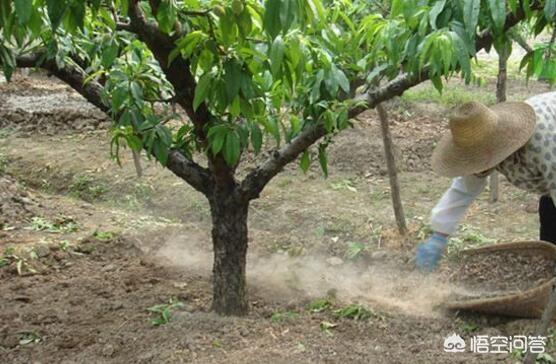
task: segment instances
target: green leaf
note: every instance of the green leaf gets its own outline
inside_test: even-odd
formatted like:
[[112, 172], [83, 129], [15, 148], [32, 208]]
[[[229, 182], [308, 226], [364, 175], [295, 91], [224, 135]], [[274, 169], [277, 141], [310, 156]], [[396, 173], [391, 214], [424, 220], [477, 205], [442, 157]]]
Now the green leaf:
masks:
[[480, 4], [481, 0], [464, 0], [464, 23], [468, 33], [473, 37], [475, 36], [476, 29], [478, 22], [479, 15], [480, 9]]
[[326, 178], [327, 176], [328, 178], [328, 165], [327, 167], [328, 162], [327, 161], [326, 146], [321, 144], [318, 149], [318, 155], [319, 163], [323, 172]]
[[556, 13], [556, 0], [546, 0], [544, 9], [544, 13], [547, 20], [552, 21]]
[[309, 154], [307, 150], [305, 150], [302, 155], [300, 159], [300, 167], [305, 174], [308, 170], [310, 166], [310, 158]]
[[256, 96], [256, 94], [255, 90], [253, 86], [253, 81], [251, 77], [247, 73], [242, 71], [241, 73], [240, 80], [240, 87], [241, 91], [246, 99], [250, 99]]
[[506, 5], [506, 0], [488, 0], [489, 9], [490, 9], [493, 21], [494, 21], [494, 27], [496, 31], [501, 32], [504, 28], [506, 17], [506, 11], [505, 13]]
[[516, 14], [518, 2], [517, 0], [508, 0], [508, 6], [512, 14]]
[[230, 9], [226, 9], [225, 13], [220, 17], [220, 27], [223, 43], [227, 45], [232, 43], [236, 39], [235, 20], [235, 16]]
[[270, 36], [273, 39], [280, 33], [281, 29], [280, 16], [281, 0], [267, 0], [264, 7], [265, 9], [263, 20], [264, 29]]
[[66, 16], [64, 23], [66, 30], [73, 32], [77, 28], [82, 29], [84, 24], [85, 10], [86, 12], [85, 5], [82, 1], [74, 1], [69, 4], [69, 16]]
[[248, 11], [244, 11], [238, 16], [237, 17], [237, 24], [241, 34], [244, 38], [248, 36], [251, 32], [253, 25], [252, 19], [250, 14]]
[[237, 132], [232, 130], [226, 134], [225, 144], [224, 146], [223, 155], [226, 162], [229, 166], [234, 166], [237, 162], [239, 158], [241, 150], [240, 149], [240, 140]]
[[156, 140], [155, 140], [152, 146], [152, 149], [156, 159], [158, 160], [160, 164], [164, 166], [167, 164], [169, 152], [168, 146], [163, 143], [158, 139]]
[[206, 73], [201, 76], [196, 86], [195, 90], [195, 94], [193, 102], [193, 108], [195, 112], [203, 101], [204, 102], [209, 90], [209, 87], [212, 81], [212, 74]]
[[33, 0], [14, 0], [15, 10], [18, 17], [19, 22], [20, 26], [26, 24], [29, 20], [31, 16], [33, 9]]
[[277, 36], [274, 40], [271, 47], [269, 57], [271, 65], [271, 71], [273, 75], [276, 75], [281, 68], [282, 63], [284, 56], [284, 49], [285, 49], [283, 40], [281, 36]]
[[222, 149], [226, 136], [226, 130], [222, 130], [221, 132], [215, 134], [213, 138], [211, 138], [212, 142], [211, 143], [211, 150], [213, 155], [215, 155], [219, 153]]
[[349, 93], [350, 91], [350, 85], [349, 81], [343, 71], [339, 69], [334, 65], [333, 64], [332, 69], [335, 77], [340, 87], [344, 92]]
[[173, 31], [174, 26], [177, 17], [176, 10], [173, 0], [162, 0], [158, 7], [158, 11], [156, 16], [160, 29], [165, 32], [169, 33]]
[[143, 102], [143, 91], [141, 87], [136, 81], [133, 81], [130, 83], [130, 87], [131, 93], [136, 102], [137, 102], [140, 104], [144, 103]]
[[275, 117], [271, 116], [266, 121], [264, 125], [267, 132], [272, 135], [275, 139], [278, 145], [280, 144], [280, 133], [278, 125], [278, 123]]
[[282, 0], [281, 5], [279, 17], [281, 25], [282, 30], [285, 34], [289, 29], [296, 18], [296, 13], [297, 5], [295, 0]]
[[133, 134], [127, 134], [125, 138], [128, 144], [132, 150], [136, 151], [140, 151], [142, 148], [142, 141], [137, 135]]
[[48, 15], [53, 29], [54, 30], [58, 27], [66, 11], [67, 7], [66, 0], [46, 0], [47, 6]]
[[446, 0], [439, 0], [441, 1], [437, 1], [430, 11], [429, 14], [429, 20], [431, 28], [435, 30], [437, 29], [436, 22], [438, 16], [443, 10], [445, 6]]
[[241, 65], [234, 60], [229, 60], [224, 63], [224, 68], [225, 72], [224, 76], [224, 80], [226, 84], [226, 91], [228, 100], [232, 100], [238, 95], [241, 85]]
[[112, 64], [118, 55], [118, 51], [119, 49], [118, 45], [115, 41], [111, 41], [113, 42], [110, 42], [109, 46], [104, 49], [102, 53], [102, 58], [101, 62], [103, 67], [105, 68], [109, 68]]
[[263, 138], [262, 132], [258, 124], [254, 122], [251, 126], [251, 142], [253, 146], [255, 152], [257, 155], [260, 151], [262, 146]]
[[322, 69], [317, 72], [315, 83], [313, 85], [310, 96], [310, 100], [311, 102], [315, 102], [319, 99], [320, 95], [320, 87], [324, 77], [324, 72]]
[[15, 57], [11, 51], [11, 50], [7, 48], [0, 43], [0, 59], [1, 63], [3, 66], [3, 71], [6, 78], [9, 81], [16, 67], [16, 62]]
[[430, 79], [433, 84], [433, 86], [438, 90], [436, 91], [442, 92], [443, 88], [443, 84], [441, 79], [440, 76], [436, 75], [432, 76], [431, 75]]

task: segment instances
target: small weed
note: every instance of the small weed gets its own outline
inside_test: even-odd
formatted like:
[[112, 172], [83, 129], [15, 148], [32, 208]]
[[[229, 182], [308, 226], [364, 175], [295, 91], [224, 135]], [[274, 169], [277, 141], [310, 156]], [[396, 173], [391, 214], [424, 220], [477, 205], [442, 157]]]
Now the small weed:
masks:
[[433, 231], [430, 225], [428, 224], [421, 223], [421, 224], [416, 233], [416, 238], [421, 241], [427, 239], [433, 232]]
[[456, 256], [458, 252], [466, 248], [473, 247], [478, 247], [486, 245], [495, 243], [497, 239], [492, 239], [485, 236], [480, 232], [476, 230], [472, 227], [468, 225], [463, 224], [460, 229], [458, 236], [450, 238], [450, 241], [447, 247], [448, 252], [448, 256], [452, 257]]
[[317, 238], [321, 238], [325, 236], [326, 230], [324, 226], [320, 225], [314, 231], [315, 234]]
[[46, 219], [41, 217], [36, 216], [31, 219], [31, 225], [25, 229], [36, 231], [43, 231], [51, 233], [65, 233], [74, 232], [78, 230], [78, 226], [72, 218], [65, 217], [61, 218], [56, 222], [52, 222]]
[[2, 268], [9, 265], [10, 262], [8, 258], [6, 257], [0, 257], [0, 268]]
[[34, 343], [39, 343], [42, 341], [42, 337], [35, 331], [25, 331], [23, 332], [19, 332], [20, 337], [19, 344], [22, 345], [26, 345]]
[[298, 318], [299, 317], [299, 313], [291, 311], [286, 311], [284, 312], [275, 312], [271, 317], [271, 321], [275, 323], [285, 321], [294, 320]]
[[307, 306], [307, 310], [308, 310], [312, 313], [316, 313], [325, 311], [326, 310], [331, 308], [333, 304], [332, 300], [328, 297], [321, 297], [323, 298], [318, 298], [314, 300]]
[[221, 340], [217, 339], [214, 339], [211, 344], [212, 344], [213, 349], [214, 348], [222, 348], [223, 344]]
[[455, 325], [456, 324], [458, 328], [458, 332], [461, 332], [465, 334], [470, 334], [478, 330], [480, 327], [479, 325], [473, 322], [468, 321], [464, 320], [459, 317], [457, 317], [455, 321]]
[[332, 329], [338, 326], [338, 324], [333, 323], [326, 321], [322, 321], [320, 324], [320, 329], [325, 333], [330, 336], [333, 336]]
[[349, 179], [345, 179], [338, 182], [331, 183], [331, 188], [336, 191], [342, 190], [346, 189], [352, 192], [357, 192], [357, 190], [353, 181]]
[[31, 267], [28, 263], [27, 259], [18, 254], [15, 253], [15, 248], [11, 247], [5, 250], [2, 257], [0, 259], [0, 268], [8, 266], [15, 262], [18, 275], [22, 275], [26, 272], [33, 274], [37, 273], [36, 270]]
[[59, 242], [59, 246], [60, 250], [64, 251], [65, 252], [69, 250], [72, 246], [68, 240], [63, 240]]
[[347, 260], [355, 260], [359, 258], [365, 253], [366, 249], [366, 245], [362, 243], [356, 242], [348, 242], [348, 247], [344, 255]]
[[351, 304], [349, 305], [334, 311], [334, 314], [338, 317], [352, 319], [356, 321], [367, 320], [374, 317], [379, 317], [373, 311], [362, 306], [358, 304]]
[[70, 195], [74, 197], [79, 198], [85, 201], [90, 202], [100, 198], [106, 191], [105, 185], [100, 184], [91, 177], [87, 175], [75, 175], [69, 187]]
[[113, 240], [117, 237], [117, 234], [113, 232], [107, 231], [96, 231], [93, 233], [93, 237], [94, 237], [98, 240], [105, 242]]
[[171, 310], [183, 306], [183, 303], [173, 298], [171, 298], [167, 304], [160, 304], [147, 308], [148, 311], [156, 315], [156, 317], [151, 320], [152, 326], [158, 326], [163, 325], [168, 323], [171, 317]]

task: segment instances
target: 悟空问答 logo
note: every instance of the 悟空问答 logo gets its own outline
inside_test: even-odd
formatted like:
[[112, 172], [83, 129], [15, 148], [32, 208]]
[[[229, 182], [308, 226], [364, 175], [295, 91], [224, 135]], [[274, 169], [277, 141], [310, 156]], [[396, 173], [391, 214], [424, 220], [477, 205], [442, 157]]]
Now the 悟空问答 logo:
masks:
[[460, 336], [454, 333], [453, 333], [444, 339], [444, 351], [449, 352], [464, 352], [465, 350], [466, 344], [463, 338]]

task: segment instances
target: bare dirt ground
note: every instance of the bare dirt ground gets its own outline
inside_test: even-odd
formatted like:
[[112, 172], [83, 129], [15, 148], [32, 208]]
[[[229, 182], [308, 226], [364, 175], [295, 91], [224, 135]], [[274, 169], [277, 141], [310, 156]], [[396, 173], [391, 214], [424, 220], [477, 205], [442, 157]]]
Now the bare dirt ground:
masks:
[[[12, 84], [0, 83], [0, 304], [0, 359], [7, 363], [304, 363], [311, 362], [340, 363], [515, 363], [518, 354], [445, 353], [442, 348], [444, 338], [454, 332], [468, 340], [473, 335], [530, 335], [537, 321], [482, 316], [442, 311], [441, 304], [454, 288], [433, 275], [422, 276], [413, 269], [413, 247], [426, 236], [428, 213], [450, 181], [429, 173], [428, 157], [446, 124], [446, 109], [442, 105], [395, 100], [388, 105], [401, 173], [402, 195], [412, 233], [403, 239], [396, 233], [384, 164], [380, 131], [374, 112], [370, 112], [338, 137], [330, 149], [331, 176], [325, 180], [316, 166], [304, 175], [293, 165], [276, 178], [251, 206], [248, 276], [251, 311], [246, 318], [223, 318], [210, 313], [210, 217], [207, 203], [200, 195], [155, 163], [144, 161], [145, 176], [137, 179], [129, 153], [124, 151], [122, 168], [109, 158], [108, 120], [67, 87], [40, 73], [27, 77], [18, 74]], [[490, 204], [486, 192], [473, 207], [450, 247], [449, 255], [465, 247], [504, 241], [537, 239], [536, 197], [514, 188], [502, 180], [500, 203]], [[171, 302], [183, 303], [172, 308], [170, 322], [155, 327], [151, 321], [161, 316], [146, 309]], [[518, 98], [547, 89], [542, 83], [525, 86], [515, 80], [508, 91]], [[345, 315], [345, 307], [358, 307], [360, 316]], [[554, 355], [552, 339], [548, 351]], [[482, 90], [493, 91], [490, 83]]]

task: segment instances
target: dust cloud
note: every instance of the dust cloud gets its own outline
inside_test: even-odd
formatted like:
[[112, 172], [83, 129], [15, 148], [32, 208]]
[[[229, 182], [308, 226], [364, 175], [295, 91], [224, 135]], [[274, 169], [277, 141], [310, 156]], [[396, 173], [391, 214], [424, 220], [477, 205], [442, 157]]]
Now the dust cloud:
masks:
[[[304, 256], [292, 257], [283, 254], [261, 255], [251, 251], [248, 255], [247, 270], [248, 285], [260, 295], [276, 301], [286, 301], [316, 298], [332, 294], [342, 303], [357, 303], [381, 309], [385, 311], [395, 311], [414, 316], [438, 316], [442, 314], [439, 306], [456, 288], [441, 280], [434, 274], [425, 275], [412, 269], [408, 263], [401, 263], [399, 257], [384, 256], [371, 262], [363, 268], [341, 260], [331, 261], [330, 257], [320, 256]], [[213, 257], [208, 236], [198, 236], [194, 239], [189, 232], [187, 236], [177, 235], [169, 237], [156, 251], [156, 256], [166, 264], [198, 271], [209, 276], [212, 267]]]

